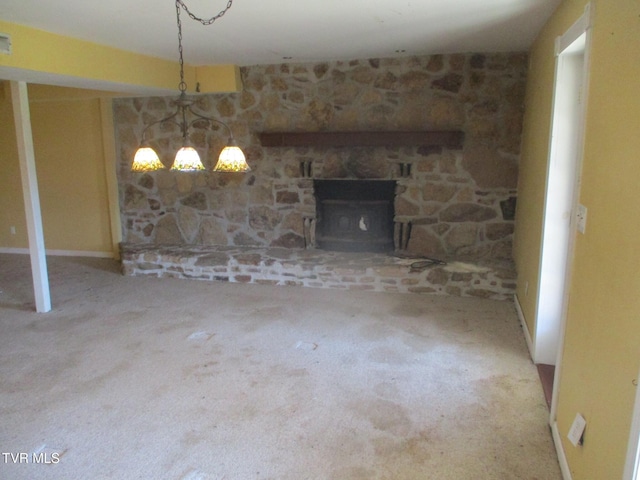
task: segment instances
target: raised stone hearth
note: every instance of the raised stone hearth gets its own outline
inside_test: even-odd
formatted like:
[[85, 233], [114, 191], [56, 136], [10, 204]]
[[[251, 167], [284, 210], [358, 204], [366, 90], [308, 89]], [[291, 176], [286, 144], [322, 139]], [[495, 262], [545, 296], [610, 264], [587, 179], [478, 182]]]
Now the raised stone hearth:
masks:
[[440, 264], [432, 264], [423, 258], [408, 258], [379, 253], [334, 252], [330, 251], [278, 248], [182, 246], [151, 246], [123, 244], [121, 248], [123, 273], [129, 275], [141, 275], [158, 277], [306, 287], [423, 294], [440, 294], [486, 298], [498, 300], [511, 300], [515, 290], [515, 272], [512, 262], [472, 263], [459, 260]]

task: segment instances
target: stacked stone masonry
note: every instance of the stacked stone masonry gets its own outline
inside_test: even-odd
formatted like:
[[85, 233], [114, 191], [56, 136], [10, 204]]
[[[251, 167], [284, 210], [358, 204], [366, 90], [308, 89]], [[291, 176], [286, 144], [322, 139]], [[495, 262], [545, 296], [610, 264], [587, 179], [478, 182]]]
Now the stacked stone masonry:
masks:
[[[230, 247], [301, 250], [309, 246], [308, 229], [317, 212], [312, 181], [316, 179], [380, 179], [396, 181], [395, 222], [406, 236], [403, 252], [417, 257], [464, 258], [474, 264], [510, 262], [511, 256], [527, 58], [524, 53], [471, 53], [383, 59], [370, 59], [309, 64], [258, 65], [240, 68], [244, 87], [240, 93], [197, 95], [195, 106], [200, 112], [228, 123], [253, 170], [247, 174], [223, 174], [210, 171], [228, 135], [221, 130], [211, 132], [205, 125], [195, 124], [190, 137], [208, 170], [190, 174], [165, 170], [137, 175], [129, 170], [143, 127], [171, 113], [175, 97], [125, 98], [113, 100], [118, 159], [118, 174], [123, 240], [128, 246], [160, 248], [179, 245], [186, 249], [205, 247]], [[462, 148], [408, 146], [396, 147], [262, 147], [257, 134], [264, 132], [426, 131], [430, 130], [458, 130], [465, 134]], [[148, 139], [168, 167], [181, 141], [179, 132], [169, 124], [150, 128]]]
[[[526, 54], [463, 54], [311, 64], [253, 66], [242, 68], [244, 88], [241, 93], [198, 96], [196, 104], [201, 112], [229, 123], [253, 170], [249, 175], [211, 173], [213, 161], [227, 138], [222, 131], [212, 134], [197, 123], [191, 137], [209, 171], [195, 174], [164, 171], [145, 174], [130, 173], [130, 165], [144, 126], [170, 113], [172, 97], [131, 98], [117, 99], [114, 104], [119, 157], [118, 171], [124, 239], [127, 243], [280, 247], [297, 248], [304, 246], [304, 218], [315, 215], [313, 179], [395, 179], [399, 182], [395, 208], [398, 220], [413, 223], [409, 249], [415, 254], [510, 258], [526, 70]], [[387, 131], [432, 129], [464, 131], [464, 148], [454, 150], [440, 147], [262, 148], [257, 133], [273, 131]], [[166, 165], [170, 165], [181, 138], [175, 128], [164, 125], [150, 131], [149, 140]]]
[[122, 253], [123, 274], [169, 278], [321, 288], [328, 288], [380, 292], [427, 294], [440, 294], [487, 298], [497, 300], [512, 300], [515, 289], [515, 276], [512, 263], [508, 262], [481, 264], [458, 261], [429, 265], [429, 260], [384, 254], [331, 252], [318, 250], [298, 250], [282, 248], [228, 247], [141, 246], [122, 244]]

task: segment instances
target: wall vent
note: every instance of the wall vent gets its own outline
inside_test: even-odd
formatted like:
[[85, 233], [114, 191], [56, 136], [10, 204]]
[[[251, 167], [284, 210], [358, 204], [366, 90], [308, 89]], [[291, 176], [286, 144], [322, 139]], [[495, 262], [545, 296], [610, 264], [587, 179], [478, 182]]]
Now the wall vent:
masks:
[[0, 33], [0, 53], [4, 54], [11, 55], [11, 37], [7, 34]]

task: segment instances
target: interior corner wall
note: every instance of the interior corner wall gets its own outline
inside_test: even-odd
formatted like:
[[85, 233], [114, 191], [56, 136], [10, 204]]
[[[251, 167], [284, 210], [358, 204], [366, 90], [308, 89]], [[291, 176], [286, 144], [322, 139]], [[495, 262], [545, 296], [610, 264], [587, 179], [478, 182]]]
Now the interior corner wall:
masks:
[[[573, 479], [622, 478], [632, 416], [640, 360], [638, 314], [640, 310], [640, 250], [637, 245], [640, 234], [640, 203], [637, 199], [637, 187], [640, 182], [640, 135], [640, 90], [636, 87], [640, 73], [640, 4], [635, 0], [595, 0], [591, 2], [593, 21], [584, 152], [579, 202], [588, 208], [586, 234], [577, 234], [569, 293], [570, 297], [558, 388], [557, 427], [560, 440]], [[565, 0], [542, 30], [531, 51], [518, 190], [514, 254], [519, 276], [517, 294], [530, 330], [534, 332], [535, 304], [538, 277], [555, 62], [554, 43], [583, 13], [587, 2], [583, 0]], [[575, 448], [567, 439], [567, 434], [577, 413], [581, 413], [587, 421], [584, 445]]]
[[[113, 256], [116, 247], [112, 243], [103, 145], [100, 100], [97, 94], [87, 95], [76, 95], [69, 89], [29, 84], [30, 110], [46, 251], [61, 251], [66, 253], [108, 256]], [[0, 162], [3, 172], [0, 182], [0, 197], [3, 208], [0, 214], [0, 249], [7, 251], [20, 251], [28, 248], [28, 243], [12, 112], [11, 98], [5, 94], [0, 100], [0, 115], [4, 120], [0, 127]], [[15, 227], [15, 235], [10, 227]]]

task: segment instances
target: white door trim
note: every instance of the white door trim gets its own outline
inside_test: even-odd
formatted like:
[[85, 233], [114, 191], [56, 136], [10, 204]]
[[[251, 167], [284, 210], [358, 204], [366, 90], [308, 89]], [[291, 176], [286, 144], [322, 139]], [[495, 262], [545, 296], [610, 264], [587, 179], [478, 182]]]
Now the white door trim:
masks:
[[[580, 45], [579, 54], [583, 54], [582, 73], [582, 85], [580, 109], [578, 113], [579, 124], [576, 133], [574, 179], [571, 203], [570, 230], [566, 254], [567, 264], [564, 274], [564, 290], [561, 309], [561, 318], [557, 334], [557, 348], [555, 354], [555, 374], [549, 420], [556, 451], [564, 480], [571, 480], [572, 476], [563, 445], [562, 439], [566, 432], [560, 432], [558, 427], [557, 416], [559, 392], [562, 374], [562, 362], [566, 325], [567, 312], [569, 301], [569, 287], [571, 283], [572, 261], [574, 253], [577, 228], [576, 221], [576, 210], [579, 198], [586, 119], [590, 65], [591, 31], [593, 16], [593, 3], [588, 3], [579, 19], [562, 35], [556, 39], [555, 47], [556, 65], [554, 84], [553, 110], [555, 113], [557, 87], [563, 53], [569, 53], [572, 46]], [[549, 140], [549, 166], [554, 158], [552, 149], [554, 121], [553, 116]], [[540, 350], [537, 345], [538, 337], [538, 305], [536, 305], [536, 331], [534, 337], [534, 350], [537, 356]], [[584, 35], [584, 47], [576, 41]], [[542, 254], [540, 260], [540, 283], [542, 276]], [[544, 226], [541, 241], [544, 250]], [[545, 216], [547, 209], [546, 201], [547, 195], [545, 192]], [[534, 363], [538, 360], [534, 357]]]
[[623, 476], [623, 480], [638, 480], [640, 473], [639, 469], [640, 459], [640, 389], [637, 388], [640, 377], [640, 371], [637, 378], [636, 376], [636, 395], [630, 432], [625, 467]]
[[[573, 195], [573, 208], [571, 218], [571, 233], [567, 258], [572, 259], [574, 254], [576, 233], [577, 229], [575, 212], [579, 199], [585, 131], [589, 85], [591, 38], [591, 31], [593, 16], [593, 4], [587, 3], [583, 14], [556, 42], [556, 55], [558, 56], [583, 35], [585, 35], [583, 72], [582, 85], [582, 101], [580, 115], [581, 119], [578, 131], [577, 143], [578, 147], [575, 173], [576, 177]], [[560, 380], [562, 372], [562, 362], [566, 324], [566, 319], [569, 300], [569, 290], [567, 287], [564, 292], [562, 319], [560, 329], [552, 398], [550, 413], [550, 425], [556, 424]], [[572, 268], [567, 268], [565, 282], [566, 286], [570, 285]]]

